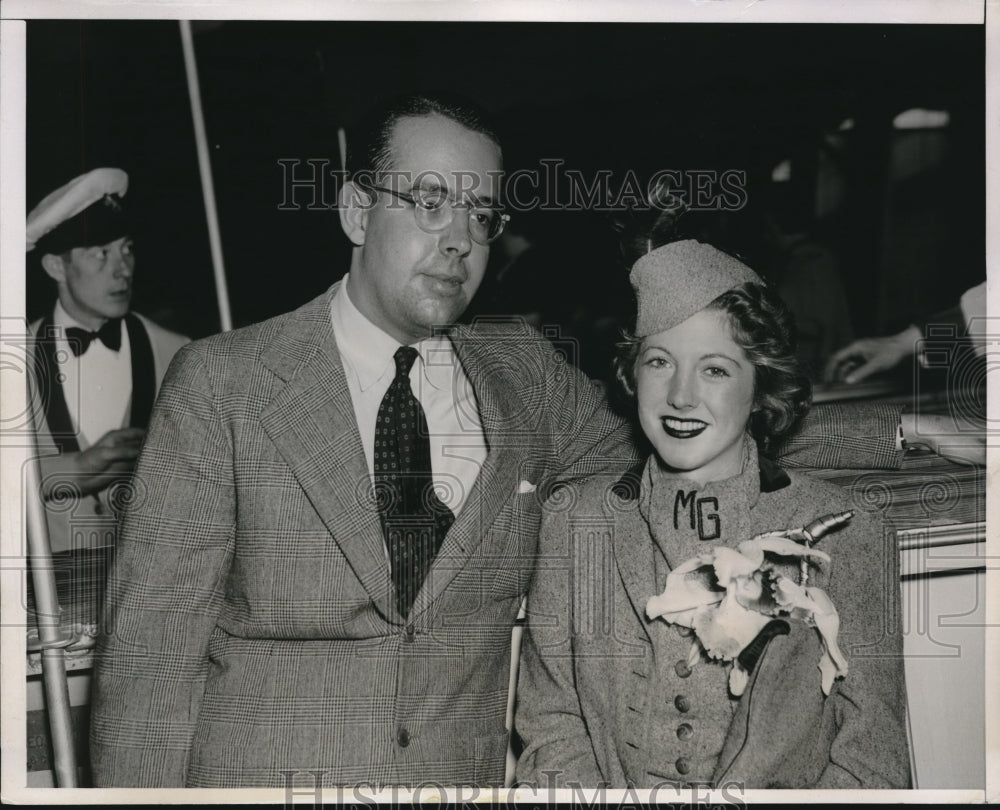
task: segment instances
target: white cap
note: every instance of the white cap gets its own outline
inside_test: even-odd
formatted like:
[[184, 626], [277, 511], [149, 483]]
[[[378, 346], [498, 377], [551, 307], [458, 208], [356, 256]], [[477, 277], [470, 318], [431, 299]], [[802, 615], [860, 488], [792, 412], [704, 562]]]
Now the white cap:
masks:
[[28, 214], [26, 230], [26, 251], [32, 251], [39, 240], [65, 222], [71, 219], [98, 201], [110, 195], [124, 196], [128, 187], [128, 175], [123, 170], [116, 168], [98, 168], [76, 178], [48, 195]]

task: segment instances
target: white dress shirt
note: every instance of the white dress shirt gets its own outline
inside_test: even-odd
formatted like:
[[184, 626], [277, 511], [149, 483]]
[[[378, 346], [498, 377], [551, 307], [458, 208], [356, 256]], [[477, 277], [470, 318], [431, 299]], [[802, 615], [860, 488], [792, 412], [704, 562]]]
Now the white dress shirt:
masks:
[[58, 334], [55, 345], [59, 372], [64, 375], [62, 384], [71, 423], [82, 450], [93, 444], [109, 431], [121, 428], [131, 401], [132, 391], [131, 353], [128, 332], [123, 323], [121, 349], [117, 352], [110, 350], [98, 338], [92, 341], [85, 352], [78, 357], [73, 355], [66, 337], [66, 328], [77, 327], [90, 331], [66, 312], [58, 300], [52, 318]]
[[[487, 454], [487, 447], [475, 394], [450, 339], [443, 334], [413, 344], [419, 355], [410, 371], [411, 388], [424, 411], [428, 427], [433, 479], [438, 496], [457, 517], [477, 477]], [[374, 444], [377, 415], [381, 403], [395, 375], [394, 354], [401, 344], [370, 321], [355, 307], [347, 292], [348, 276], [345, 276], [331, 303], [331, 315], [334, 333], [341, 357], [370, 474], [374, 481]]]

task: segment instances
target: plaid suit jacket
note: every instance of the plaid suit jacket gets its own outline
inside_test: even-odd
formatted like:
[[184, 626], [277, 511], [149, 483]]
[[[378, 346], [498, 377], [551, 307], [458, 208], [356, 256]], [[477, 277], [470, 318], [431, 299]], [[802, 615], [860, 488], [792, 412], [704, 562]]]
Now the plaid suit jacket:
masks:
[[508, 738], [505, 726], [511, 629], [533, 569], [542, 502], [553, 483], [626, 467], [635, 459], [629, 427], [606, 409], [603, 394], [535, 331], [502, 324], [457, 328], [452, 339], [477, 398], [489, 455], [407, 618], [396, 611], [380, 523], [346, 380], [329, 319], [334, 288], [293, 313], [191, 344], [179, 353], [165, 379], [136, 472], [134, 499], [122, 522], [95, 670], [91, 734], [92, 769], [96, 786], [274, 787], [351, 784], [502, 783]]

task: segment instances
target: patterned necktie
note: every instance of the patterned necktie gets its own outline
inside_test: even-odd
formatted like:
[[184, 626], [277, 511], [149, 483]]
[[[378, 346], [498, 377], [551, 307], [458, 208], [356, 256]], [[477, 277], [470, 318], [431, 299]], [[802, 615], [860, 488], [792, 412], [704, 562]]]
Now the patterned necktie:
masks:
[[403, 346], [394, 353], [396, 374], [379, 407], [375, 431], [374, 466], [376, 495], [390, 560], [392, 578], [396, 591], [398, 609], [403, 616], [407, 615], [454, 518], [453, 512], [438, 498], [433, 486], [429, 436], [425, 415], [410, 386], [409, 373], [418, 353], [413, 347]]
[[66, 332], [66, 337], [74, 356], [79, 356], [86, 352], [93, 340], [98, 339], [108, 348], [113, 351], [119, 351], [121, 346], [121, 317], [108, 320], [97, 332], [77, 327], [67, 327]]

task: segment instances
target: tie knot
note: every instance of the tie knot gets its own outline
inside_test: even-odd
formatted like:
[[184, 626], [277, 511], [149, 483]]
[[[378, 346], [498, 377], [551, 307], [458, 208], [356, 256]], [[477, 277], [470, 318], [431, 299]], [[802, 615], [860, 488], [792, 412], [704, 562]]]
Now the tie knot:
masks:
[[410, 346], [401, 346], [394, 354], [394, 359], [396, 367], [396, 373], [397, 377], [408, 377], [411, 369], [418, 355], [417, 350]]

